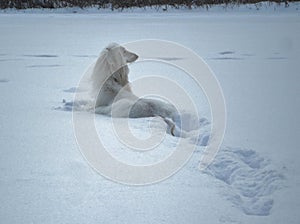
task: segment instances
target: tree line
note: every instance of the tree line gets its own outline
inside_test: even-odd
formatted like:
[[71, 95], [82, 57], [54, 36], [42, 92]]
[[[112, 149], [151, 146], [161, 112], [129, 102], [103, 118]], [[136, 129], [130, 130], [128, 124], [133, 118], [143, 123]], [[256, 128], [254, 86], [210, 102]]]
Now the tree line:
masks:
[[[237, 5], [249, 3], [258, 3], [263, 1], [261, 0], [0, 0], [0, 9], [13, 8], [19, 9], [34, 8], [53, 8], [76, 7], [84, 8], [87, 7], [110, 8], [113, 10], [116, 9], [121, 9], [135, 7], [141, 7], [139, 8], [148, 7], [162, 7], [167, 8], [168, 6], [176, 8], [185, 7], [191, 8], [194, 7], [207, 7], [211, 5], [218, 4], [233, 5]], [[271, 2], [275, 2], [279, 4], [284, 3], [287, 7], [288, 2], [292, 2], [295, 0], [272, 0]]]

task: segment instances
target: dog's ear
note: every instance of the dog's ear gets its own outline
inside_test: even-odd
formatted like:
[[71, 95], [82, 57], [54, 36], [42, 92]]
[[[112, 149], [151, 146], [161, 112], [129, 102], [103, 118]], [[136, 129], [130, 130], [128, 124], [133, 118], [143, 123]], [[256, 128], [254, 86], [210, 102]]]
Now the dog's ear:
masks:
[[111, 74], [112, 74], [118, 70], [122, 67], [126, 65], [126, 61], [124, 57], [120, 51], [120, 47], [116, 46], [118, 47], [109, 48], [105, 49], [106, 53], [106, 59], [110, 69]]
[[105, 50], [106, 54], [105, 57], [106, 61], [109, 65], [113, 65], [114, 63], [114, 61], [112, 53], [112, 49], [106, 48]]

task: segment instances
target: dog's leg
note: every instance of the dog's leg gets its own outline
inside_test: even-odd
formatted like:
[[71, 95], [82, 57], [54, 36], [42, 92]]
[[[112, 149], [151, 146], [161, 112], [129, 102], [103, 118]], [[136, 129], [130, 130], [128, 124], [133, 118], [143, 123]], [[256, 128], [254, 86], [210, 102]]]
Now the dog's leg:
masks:
[[179, 128], [176, 125], [171, 119], [162, 117], [163, 119], [166, 123], [168, 127], [167, 129], [167, 133], [168, 133], [175, 137], [180, 137], [184, 138], [188, 137], [188, 133], [185, 131]]
[[175, 133], [174, 132], [176, 127], [173, 121], [167, 118], [162, 117], [163, 121], [164, 120], [168, 127], [167, 129], [167, 133], [172, 134], [170, 135], [175, 136]]
[[95, 108], [95, 113], [97, 114], [110, 115], [111, 111], [111, 106], [100, 106]]

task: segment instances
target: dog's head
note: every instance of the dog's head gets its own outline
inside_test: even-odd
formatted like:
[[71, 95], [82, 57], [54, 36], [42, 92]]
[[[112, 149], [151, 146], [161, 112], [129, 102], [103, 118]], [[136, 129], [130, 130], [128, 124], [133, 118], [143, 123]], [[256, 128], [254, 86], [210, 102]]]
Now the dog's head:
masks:
[[113, 73], [125, 66], [129, 63], [136, 61], [138, 59], [138, 55], [135, 54], [127, 50], [122, 46], [116, 43], [111, 43], [104, 49], [103, 54], [104, 54], [107, 61], [107, 62], [111, 68], [111, 72]]
[[111, 83], [113, 86], [113, 82], [118, 85], [123, 86], [128, 85], [128, 76], [129, 70], [127, 64], [136, 61], [139, 56], [127, 50], [121, 45], [115, 43], [111, 43], [102, 51], [100, 55], [95, 64], [91, 78], [92, 83], [93, 87], [92, 93], [97, 93], [101, 87], [105, 82], [105, 80], [110, 81], [106, 84]]
[[106, 59], [111, 69], [111, 76], [108, 80], [112, 81], [121, 86], [125, 86], [129, 84], [128, 80], [128, 76], [129, 70], [127, 64], [136, 61], [138, 57], [139, 56], [129, 51], [122, 46], [118, 44], [114, 43], [110, 43], [105, 49]]

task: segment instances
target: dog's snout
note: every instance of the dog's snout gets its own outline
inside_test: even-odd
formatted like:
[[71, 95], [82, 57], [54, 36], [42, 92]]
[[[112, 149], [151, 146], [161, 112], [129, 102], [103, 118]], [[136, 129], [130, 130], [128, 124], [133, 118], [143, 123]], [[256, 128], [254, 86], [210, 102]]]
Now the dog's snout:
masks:
[[137, 54], [133, 54], [133, 61], [136, 61], [137, 60], [139, 56]]
[[127, 58], [127, 62], [130, 63], [136, 61], [138, 59], [138, 55], [134, 54], [135, 53], [131, 53], [130, 55], [131, 56]]

